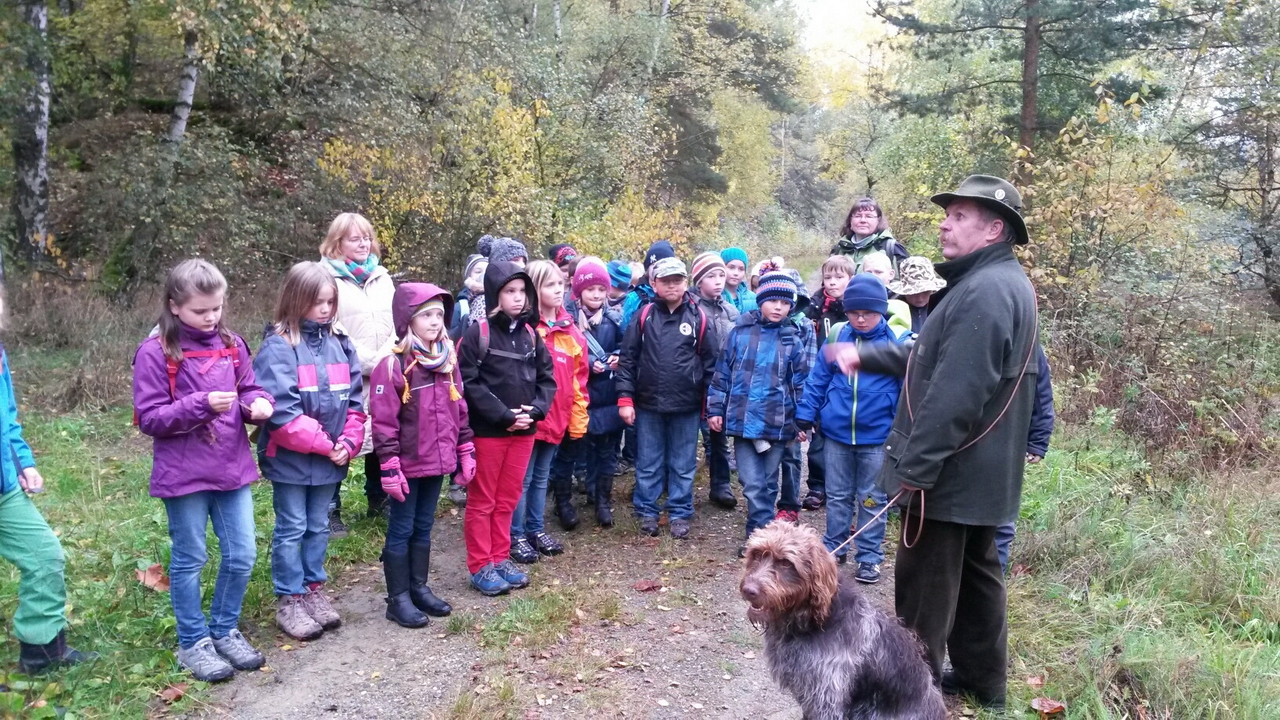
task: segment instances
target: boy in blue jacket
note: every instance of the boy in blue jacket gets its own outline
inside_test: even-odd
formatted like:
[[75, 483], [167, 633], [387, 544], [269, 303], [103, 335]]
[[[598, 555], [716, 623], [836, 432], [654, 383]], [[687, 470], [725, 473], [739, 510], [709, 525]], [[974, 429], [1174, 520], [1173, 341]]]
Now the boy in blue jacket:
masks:
[[[896, 413], [902, 381], [896, 376], [859, 372], [847, 377], [825, 355], [814, 362], [797, 413], [797, 426], [804, 432], [818, 425], [824, 436], [824, 457], [826, 474], [827, 518], [824, 545], [833, 552], [844, 544], [850, 535], [856, 501], [858, 527], [863, 528], [888, 500], [875, 483], [884, 459], [883, 448]], [[859, 274], [850, 280], [842, 301], [849, 322], [838, 327], [835, 343], [900, 343], [904, 340], [888, 326], [888, 300], [886, 286], [872, 274]], [[879, 581], [885, 520], [883, 516], [856, 538], [857, 580], [866, 584]], [[836, 557], [841, 564], [847, 560], [843, 547]]]
[[746, 538], [774, 519], [774, 506], [778, 499], [780, 470], [787, 448], [797, 440], [796, 410], [813, 357], [810, 342], [789, 316], [798, 303], [797, 284], [786, 272], [768, 272], [761, 278], [756, 297], [759, 308], [742, 314], [724, 344], [708, 394], [708, 424], [712, 430], [732, 437], [739, 475], [747, 505]]

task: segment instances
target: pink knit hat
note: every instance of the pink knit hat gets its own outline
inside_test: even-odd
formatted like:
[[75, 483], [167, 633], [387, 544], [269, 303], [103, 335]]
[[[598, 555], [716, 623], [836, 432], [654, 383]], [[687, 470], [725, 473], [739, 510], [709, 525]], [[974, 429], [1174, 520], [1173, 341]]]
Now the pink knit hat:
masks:
[[610, 284], [610, 275], [605, 265], [596, 258], [586, 258], [578, 264], [572, 283], [572, 290], [574, 297], [579, 296], [584, 289], [597, 285], [608, 288]]

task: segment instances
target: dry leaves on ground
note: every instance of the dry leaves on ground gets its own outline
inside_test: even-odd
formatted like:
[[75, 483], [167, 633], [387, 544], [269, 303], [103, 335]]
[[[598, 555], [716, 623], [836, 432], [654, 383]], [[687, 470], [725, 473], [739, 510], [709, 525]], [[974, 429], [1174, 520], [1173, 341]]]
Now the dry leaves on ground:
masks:
[[138, 581], [148, 588], [160, 592], [168, 592], [170, 589], [170, 579], [164, 572], [163, 565], [156, 563], [144, 570], [135, 570]]

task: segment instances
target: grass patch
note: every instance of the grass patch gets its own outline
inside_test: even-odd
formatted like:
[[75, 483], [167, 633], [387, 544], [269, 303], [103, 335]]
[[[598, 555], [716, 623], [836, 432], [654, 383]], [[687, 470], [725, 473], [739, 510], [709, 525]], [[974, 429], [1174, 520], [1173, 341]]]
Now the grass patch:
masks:
[[1270, 531], [1280, 513], [1280, 499], [1226, 492], [1217, 485], [1184, 483], [1172, 486], [1151, 480], [1141, 452], [1114, 435], [1083, 433], [1069, 438], [1028, 474], [1021, 521], [1011, 563], [1026, 568], [1010, 581], [1010, 650], [1014, 661], [1009, 692], [1012, 707], [1025, 707], [1035, 694], [1022, 678], [1045, 674], [1045, 694], [1067, 701], [1075, 718], [1152, 717], [1258, 718], [1280, 716], [1280, 548]]
[[610, 599], [607, 595], [573, 588], [557, 588], [536, 591], [532, 594], [514, 597], [502, 612], [482, 626], [481, 645], [492, 648], [504, 648], [516, 644], [532, 649], [546, 647], [563, 637], [572, 625], [604, 619], [612, 619], [621, 614], [621, 607], [616, 598]]
[[449, 716], [450, 720], [518, 720], [523, 717], [521, 707], [514, 684], [507, 678], [500, 678], [485, 677], [482, 681], [471, 687], [462, 690], [450, 711]]

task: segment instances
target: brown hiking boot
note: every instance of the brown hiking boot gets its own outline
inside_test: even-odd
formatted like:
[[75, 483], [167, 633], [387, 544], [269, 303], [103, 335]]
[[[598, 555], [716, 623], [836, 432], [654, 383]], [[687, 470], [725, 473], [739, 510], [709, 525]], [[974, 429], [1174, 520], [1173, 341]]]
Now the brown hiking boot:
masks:
[[278, 598], [278, 606], [276, 621], [279, 628], [288, 635], [299, 640], [312, 640], [323, 634], [324, 630], [307, 612], [302, 601], [305, 595], [283, 595]]
[[341, 619], [324, 592], [323, 583], [314, 583], [309, 586], [309, 591], [306, 595], [302, 596], [301, 603], [307, 614], [325, 630], [331, 630], [340, 626]]

